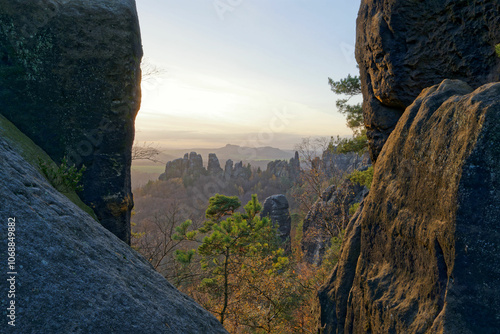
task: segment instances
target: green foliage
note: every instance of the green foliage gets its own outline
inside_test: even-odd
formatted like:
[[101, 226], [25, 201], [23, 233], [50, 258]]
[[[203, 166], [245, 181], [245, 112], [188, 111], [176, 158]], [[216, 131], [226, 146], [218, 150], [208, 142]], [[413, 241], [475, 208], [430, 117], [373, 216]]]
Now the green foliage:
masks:
[[373, 166], [372, 166], [365, 170], [366, 171], [361, 171], [357, 170], [353, 171], [348, 177], [353, 183], [355, 183], [366, 186], [369, 190], [370, 189], [372, 181], [373, 181], [373, 175], [374, 171]]
[[362, 104], [358, 103], [353, 105], [347, 103], [354, 96], [361, 94], [361, 85], [359, 77], [348, 75], [347, 78], [342, 79], [339, 81], [333, 81], [330, 77], [328, 80], [332, 91], [336, 94], [347, 95], [347, 98], [337, 100], [336, 104], [340, 113], [346, 115], [347, 125], [353, 132], [353, 139], [337, 139], [337, 153], [343, 153], [354, 152], [362, 155], [367, 150], [368, 142], [366, 132], [364, 125]]
[[87, 168], [83, 165], [79, 170], [75, 165], [68, 166], [67, 158], [63, 157], [60, 166], [53, 167], [45, 162], [39, 158], [38, 164], [40, 169], [49, 182], [58, 190], [61, 192], [82, 191], [84, 186], [80, 184], [82, 177], [83, 173]]
[[[204, 296], [200, 301], [203, 306], [219, 317], [221, 323], [225, 324], [227, 329], [234, 329], [240, 326], [256, 329], [265, 327], [271, 328], [271, 323], [280, 323], [293, 309], [290, 305], [300, 298], [299, 290], [291, 288], [294, 272], [288, 269], [291, 263], [279, 245], [279, 240], [269, 218], [260, 218], [258, 214], [262, 208], [255, 194], [244, 207], [245, 213], [235, 212], [241, 204], [237, 197], [230, 197], [217, 194], [209, 200], [209, 206], [206, 212], [206, 217], [211, 220], [202, 228], [194, 232], [198, 234], [205, 234], [197, 249], [188, 251], [176, 250], [177, 260], [183, 264], [188, 264], [195, 260], [199, 261], [204, 275], [196, 289], [198, 296]], [[188, 223], [177, 227], [178, 238], [187, 237]], [[291, 285], [286, 287], [285, 281]]]
[[206, 211], [206, 217], [212, 221], [218, 221], [224, 216], [233, 214], [241, 205], [240, 199], [236, 196], [226, 196], [217, 194], [209, 199], [209, 205]]
[[495, 51], [498, 57], [500, 57], [500, 44], [496, 44], [498, 45], [495, 45]]
[[336, 82], [329, 78], [329, 85], [331, 86], [331, 90], [337, 94], [342, 94], [350, 96], [361, 94], [361, 87], [360, 80], [358, 76], [351, 77], [350, 73], [347, 77]]
[[354, 214], [357, 210], [359, 207], [360, 203], [356, 203], [352, 204], [349, 208], [349, 215], [354, 215]]
[[337, 100], [336, 104], [339, 112], [347, 116], [347, 126], [352, 129], [355, 133], [359, 132], [363, 127], [363, 112], [361, 104], [349, 105], [348, 101], [354, 96], [361, 94], [361, 86], [359, 77], [348, 75], [348, 77], [340, 80], [341, 81], [333, 81], [330, 77], [328, 80], [331, 90], [335, 93], [341, 95], [347, 95], [347, 98]]
[[336, 153], [345, 153], [354, 152], [360, 155], [364, 154], [366, 152], [368, 145], [368, 141], [366, 133], [366, 129], [362, 129], [357, 136], [356, 135], [351, 138], [343, 138], [337, 137], [337, 142], [336, 140], [337, 148]]

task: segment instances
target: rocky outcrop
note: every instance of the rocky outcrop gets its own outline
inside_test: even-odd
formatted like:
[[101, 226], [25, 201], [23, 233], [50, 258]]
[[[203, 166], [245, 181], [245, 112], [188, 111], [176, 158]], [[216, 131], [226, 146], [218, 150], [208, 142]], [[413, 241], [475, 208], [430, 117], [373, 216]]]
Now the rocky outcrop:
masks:
[[[0, 259], [5, 265], [3, 278], [0, 282], [0, 289], [5, 292], [1, 299], [3, 333], [207, 333], [226, 333], [216, 318], [167, 282], [145, 259], [49, 185], [44, 178], [0, 137], [0, 215], [2, 222], [0, 229]], [[8, 257], [12, 266], [7, 274]], [[6, 321], [13, 321], [14, 326], [9, 325]], [[14, 295], [8, 296], [9, 289]]]
[[416, 1], [392, 0], [384, 1], [362, 0], [357, 22], [356, 58], [359, 64], [364, 102], [364, 118], [368, 133], [372, 161], [376, 160], [381, 149], [406, 107], [411, 104], [424, 88], [440, 83], [444, 79], [459, 79], [468, 83], [471, 87], [476, 88], [486, 83], [500, 81], [500, 63], [495, 54], [494, 46], [500, 42], [500, 2], [476, 0]]
[[500, 214], [500, 83], [487, 84], [473, 91], [465, 82], [445, 80], [441, 84], [425, 89], [406, 110], [381, 152], [376, 164], [374, 178], [369, 195], [348, 225], [338, 264], [331, 278], [320, 292], [321, 320], [327, 333], [497, 333], [500, 326], [498, 311], [500, 307], [500, 227], [498, 218]]
[[233, 168], [233, 162], [231, 159], [227, 159], [225, 164], [224, 173], [223, 175], [225, 180], [227, 180], [231, 179]]
[[311, 264], [320, 265], [326, 250], [330, 245], [331, 238], [338, 236], [341, 230], [345, 229], [351, 217], [349, 210], [352, 205], [361, 202], [368, 192], [366, 187], [352, 182], [346, 178], [339, 186], [333, 185], [327, 188], [323, 193], [320, 199], [315, 202], [312, 208], [307, 214], [303, 222], [303, 236], [301, 246], [304, 256], [304, 260]]
[[198, 176], [202, 174], [205, 174], [206, 171], [203, 165], [203, 161], [201, 155], [196, 153], [197, 152], [191, 152], [187, 161], [187, 172], [189, 175]]
[[92, 207], [102, 225], [129, 244], [130, 238], [130, 213], [133, 203], [130, 187], [131, 148], [134, 136], [134, 120], [140, 104], [140, 65], [142, 54], [141, 39], [134, 0], [107, 1], [103, 0], [85, 0], [29, 1], [14, 0], [0, 2], [0, 112], [49, 154], [58, 164], [64, 156], [79, 167], [83, 165], [87, 167], [83, 180], [84, 188], [81, 198], [88, 205]]
[[223, 171], [223, 170], [220, 165], [220, 163], [216, 155], [217, 154], [211, 153], [209, 155], [208, 162], [207, 171], [209, 175], [220, 176], [222, 175]]
[[368, 154], [359, 155], [359, 154], [353, 152], [345, 153], [338, 153], [327, 150], [325, 150], [322, 155], [321, 160], [322, 167], [326, 175], [332, 177], [337, 175], [341, 175], [345, 173], [350, 173], [355, 170], [359, 170], [367, 167], [371, 165], [371, 162]]
[[[164, 173], [159, 176], [159, 180], [167, 180], [175, 178], [180, 178], [185, 176], [189, 176], [194, 179], [198, 178], [199, 176], [207, 174], [207, 170], [203, 167], [203, 161], [201, 155], [194, 152], [190, 152], [185, 154], [183, 158], [176, 159], [172, 161], [167, 162]], [[217, 158], [214, 153], [215, 159]]]
[[250, 178], [251, 174], [251, 169], [248, 167], [243, 166], [243, 162], [241, 161], [234, 165], [234, 167], [231, 173], [231, 177], [237, 179], [243, 179], [247, 180]]
[[294, 181], [298, 180], [300, 173], [300, 161], [298, 152], [295, 152], [294, 158], [291, 158], [288, 162], [284, 160], [276, 160], [268, 163], [267, 168], [267, 172], [279, 178], [285, 178]]
[[289, 252], [291, 249], [291, 241], [290, 237], [291, 225], [291, 217], [289, 211], [289, 204], [287, 199], [285, 195], [281, 194], [268, 197], [264, 202], [263, 207], [261, 214], [261, 218], [265, 217], [269, 217], [273, 224], [273, 226], [277, 228], [277, 234], [283, 244], [285, 252]]

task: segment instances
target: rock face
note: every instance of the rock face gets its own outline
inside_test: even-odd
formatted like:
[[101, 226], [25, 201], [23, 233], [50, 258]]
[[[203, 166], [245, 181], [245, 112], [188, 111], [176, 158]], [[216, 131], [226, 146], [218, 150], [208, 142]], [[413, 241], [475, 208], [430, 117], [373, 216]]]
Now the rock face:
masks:
[[217, 154], [211, 153], [210, 152], [208, 161], [207, 172], [210, 174], [208, 175], [221, 176], [223, 172], [223, 170], [220, 165], [220, 163], [216, 155]]
[[[1, 299], [4, 333], [206, 333], [226, 333], [218, 321], [191, 299], [178, 291], [158, 273], [137, 253], [50, 186], [40, 174], [19, 155], [0, 136], [0, 215], [3, 222], [0, 227], [1, 261], [7, 265], [8, 222], [15, 222], [15, 263], [11, 271], [18, 272], [14, 279], [15, 298], [8, 298], [7, 291], [12, 290], [12, 280], [8, 285], [6, 273], [0, 283], [0, 289], [6, 293]], [[15, 328], [7, 324], [7, 308], [11, 301], [15, 301]]]
[[338, 153], [332, 152], [325, 150], [322, 155], [321, 161], [322, 167], [326, 174], [330, 176], [346, 173], [350, 173], [356, 170], [364, 168], [371, 165], [370, 159], [368, 154], [360, 155], [356, 153], [352, 152], [346, 153]]
[[291, 249], [290, 230], [291, 232], [291, 218], [289, 212], [289, 204], [287, 199], [284, 195], [280, 194], [278, 195], [274, 195], [269, 197], [264, 201], [263, 208], [261, 213], [261, 217], [269, 217], [273, 223], [273, 226], [277, 227], [277, 231], [278, 235], [282, 242], [284, 246], [285, 251], [290, 251]]
[[[185, 154], [183, 158], [176, 159], [172, 161], [167, 162], [164, 173], [159, 176], [159, 180], [167, 180], [175, 178], [180, 178], [187, 175], [195, 179], [201, 175], [205, 175], [207, 171], [203, 166], [203, 161], [201, 155], [194, 152], [190, 152]], [[217, 157], [213, 154], [217, 160], [218, 161]]]
[[349, 213], [349, 209], [353, 204], [361, 202], [368, 192], [367, 187], [355, 184], [349, 180], [346, 180], [338, 186], [333, 185], [327, 188], [313, 206], [312, 210], [308, 212], [303, 222], [303, 237], [301, 246], [304, 256], [304, 260], [312, 264], [320, 265], [324, 254], [326, 250], [330, 245], [330, 241], [332, 237], [337, 236], [341, 229], [345, 229], [351, 217]]
[[201, 155], [196, 153], [197, 152], [192, 152], [189, 154], [189, 158], [187, 162], [187, 173], [191, 175], [200, 175], [206, 171], [204, 167], [203, 166], [203, 161]]
[[295, 156], [288, 162], [284, 160], [276, 160], [268, 163], [267, 167], [267, 171], [278, 178], [286, 178], [294, 181], [298, 179], [300, 175], [300, 161], [298, 152], [295, 152]]
[[65, 156], [79, 167], [84, 164], [87, 168], [83, 178], [84, 190], [81, 195], [83, 202], [92, 207], [103, 225], [125, 242], [130, 243], [130, 211], [133, 205], [130, 182], [131, 148], [134, 136], [134, 120], [140, 104], [140, 65], [142, 51], [138, 20], [134, 0], [107, 1], [101, 0], [82, 0], [30, 1], [13, 0], [0, 2], [0, 112], [41, 147], [58, 163]]
[[459, 79], [468, 83], [471, 87], [476, 88], [486, 83], [500, 81], [500, 63], [495, 54], [494, 46], [500, 42], [500, 1], [471, 0], [421, 1], [389, 0], [385, 1], [362, 0], [357, 22], [356, 58], [359, 64], [364, 102], [364, 116], [368, 134], [372, 161], [376, 160], [381, 149], [406, 107], [411, 104], [424, 88], [440, 83], [444, 79]]
[[233, 169], [233, 162], [231, 159], [227, 159], [229, 160], [226, 160], [224, 171], [224, 176], [225, 180], [229, 180], [231, 178]]
[[425, 89], [403, 115], [381, 152], [376, 165], [372, 187], [361, 208], [349, 223], [338, 264], [330, 280], [320, 292], [321, 320], [327, 333], [497, 333], [500, 326], [498, 311], [500, 307], [500, 152], [500, 83], [487, 84], [473, 91], [465, 82], [445, 80], [441, 84]]

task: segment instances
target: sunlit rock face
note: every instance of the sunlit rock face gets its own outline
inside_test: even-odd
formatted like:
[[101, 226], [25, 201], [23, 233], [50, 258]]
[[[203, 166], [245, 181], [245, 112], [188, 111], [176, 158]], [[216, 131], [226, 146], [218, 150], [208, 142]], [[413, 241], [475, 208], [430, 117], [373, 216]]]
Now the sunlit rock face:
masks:
[[359, 64], [364, 102], [365, 124], [367, 128], [372, 161], [376, 160], [384, 144], [406, 107], [411, 104], [424, 88], [440, 83], [443, 79], [459, 79], [476, 88], [486, 83], [500, 81], [500, 60], [496, 57], [494, 48], [500, 41], [500, 1], [471, 0], [421, 1], [389, 0], [362, 0], [357, 22], [356, 58]]
[[339, 261], [330, 279], [320, 292], [321, 320], [326, 333], [497, 333], [500, 326], [498, 311], [500, 307], [500, 145], [500, 83], [486, 84], [475, 90], [463, 81], [445, 80], [441, 84], [425, 89], [406, 110], [379, 155], [370, 192], [347, 227]]
[[65, 155], [71, 163], [87, 167], [83, 180], [84, 190], [81, 194], [82, 200], [93, 209], [102, 225], [126, 242], [130, 243], [130, 211], [133, 205], [130, 182], [131, 148], [134, 136], [134, 120], [140, 104], [140, 62], [143, 55], [137, 14], [134, 0], [107, 1], [103, 0], [44, 0], [32, 1], [10, 0], [0, 2], [0, 112], [41, 147], [58, 163]]

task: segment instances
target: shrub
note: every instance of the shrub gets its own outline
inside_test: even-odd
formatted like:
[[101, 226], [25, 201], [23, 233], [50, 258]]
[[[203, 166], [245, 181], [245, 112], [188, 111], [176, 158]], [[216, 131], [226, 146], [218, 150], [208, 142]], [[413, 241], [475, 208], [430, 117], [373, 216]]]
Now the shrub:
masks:
[[357, 210], [359, 207], [360, 203], [359, 202], [357, 203], [352, 204], [349, 208], [349, 214], [350, 216], [354, 215], [354, 214]]
[[60, 165], [54, 167], [39, 158], [39, 162], [38, 162], [40, 169], [46, 178], [52, 185], [56, 189], [61, 192], [83, 191], [83, 185], [80, 184], [82, 178], [83, 172], [87, 169], [84, 165], [79, 169], [75, 166], [68, 166], [67, 158], [63, 157]]
[[372, 186], [371, 185], [373, 178], [373, 174], [374, 170], [372, 166], [367, 169], [368, 170], [362, 171], [357, 170], [351, 173], [348, 177], [353, 183], [355, 183], [366, 186], [368, 189]]

